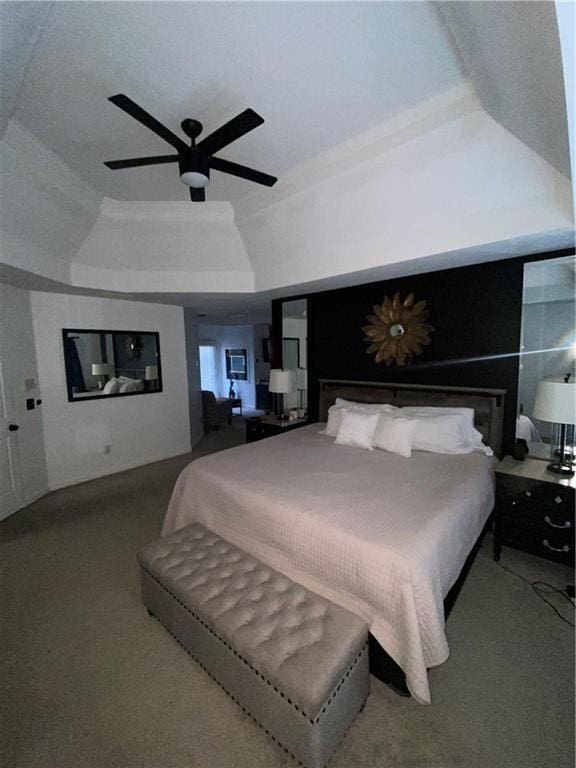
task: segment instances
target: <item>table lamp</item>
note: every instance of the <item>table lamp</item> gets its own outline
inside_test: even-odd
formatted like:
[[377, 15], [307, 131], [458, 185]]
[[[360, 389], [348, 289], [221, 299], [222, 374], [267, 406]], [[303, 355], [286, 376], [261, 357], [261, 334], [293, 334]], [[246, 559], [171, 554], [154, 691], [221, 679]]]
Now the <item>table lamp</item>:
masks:
[[303, 411], [303, 394], [307, 389], [307, 370], [304, 368], [299, 368], [296, 372], [296, 383], [297, 389], [299, 393], [299, 409]]
[[550, 461], [547, 467], [549, 471], [567, 476], [574, 475], [573, 461], [574, 457], [574, 426], [576, 422], [576, 381], [571, 379], [571, 373], [560, 379], [546, 379], [539, 382], [534, 403], [533, 416], [540, 420], [552, 423], [553, 427], [552, 431]]
[[98, 378], [98, 388], [101, 389], [104, 387], [104, 381], [105, 377], [109, 376], [110, 372], [110, 365], [102, 363], [92, 363], [91, 370], [91, 375]]
[[269, 391], [277, 397], [276, 401], [277, 407], [274, 409], [277, 416], [283, 421], [286, 417], [283, 402], [283, 396], [294, 390], [294, 377], [292, 371], [285, 371], [281, 369], [272, 369], [270, 372], [269, 387]]
[[154, 382], [148, 386], [156, 388], [156, 383], [158, 380], [158, 365], [146, 365], [145, 368], [145, 380], [148, 382]]

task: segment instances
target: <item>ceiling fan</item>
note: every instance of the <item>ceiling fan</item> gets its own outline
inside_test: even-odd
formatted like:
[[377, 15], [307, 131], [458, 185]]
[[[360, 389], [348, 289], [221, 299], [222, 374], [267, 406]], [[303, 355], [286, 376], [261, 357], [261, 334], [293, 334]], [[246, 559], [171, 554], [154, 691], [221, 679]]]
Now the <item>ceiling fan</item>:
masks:
[[209, 183], [211, 169], [219, 171], [267, 186], [272, 186], [278, 181], [275, 177], [213, 155], [217, 152], [263, 123], [264, 119], [252, 109], [247, 109], [196, 144], [196, 140], [204, 128], [199, 121], [187, 118], [182, 121], [181, 128], [190, 140], [190, 146], [124, 94], [118, 94], [108, 98], [111, 102], [158, 135], [177, 150], [177, 154], [146, 157], [104, 162], [106, 166], [112, 170], [157, 164], [178, 163], [181, 181], [190, 188], [190, 197], [193, 202], [205, 202], [205, 188]]

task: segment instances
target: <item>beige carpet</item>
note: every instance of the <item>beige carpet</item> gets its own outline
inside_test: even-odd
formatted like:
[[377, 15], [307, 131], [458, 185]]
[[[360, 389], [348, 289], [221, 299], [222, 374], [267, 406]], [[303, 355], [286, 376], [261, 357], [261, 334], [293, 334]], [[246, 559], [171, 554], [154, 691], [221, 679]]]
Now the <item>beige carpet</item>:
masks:
[[[0, 524], [2, 580], [1, 765], [13, 768], [270, 768], [294, 764], [204, 673], [140, 605], [135, 553], [140, 546], [156, 537], [175, 477], [191, 458], [241, 442], [240, 420], [232, 429], [208, 436], [192, 454], [55, 492]], [[431, 671], [433, 702], [428, 708], [398, 697], [374, 679], [368, 703], [330, 764], [331, 768], [371, 767], [394, 768], [573, 768], [574, 677], [573, 632], [518, 579], [493, 564], [487, 541], [469, 576], [447, 626], [452, 655], [444, 665]], [[543, 578], [561, 586], [574, 578], [571, 571], [507, 549], [502, 562], [533, 578]]]

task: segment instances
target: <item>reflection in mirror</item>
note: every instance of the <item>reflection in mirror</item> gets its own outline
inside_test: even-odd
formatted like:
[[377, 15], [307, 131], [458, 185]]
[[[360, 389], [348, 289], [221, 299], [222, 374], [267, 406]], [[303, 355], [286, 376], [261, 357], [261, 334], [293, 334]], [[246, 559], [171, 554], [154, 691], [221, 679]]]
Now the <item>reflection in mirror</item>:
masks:
[[[516, 438], [527, 441], [530, 456], [550, 460], [550, 442], [553, 436], [554, 424], [534, 417], [534, 406], [538, 383], [542, 380], [551, 378], [561, 379], [569, 373], [574, 377], [576, 356], [575, 295], [576, 255], [561, 258], [527, 263], [524, 268], [524, 278], [521, 351], [519, 372]], [[574, 441], [574, 427], [570, 431], [570, 440]]]
[[162, 391], [161, 365], [158, 333], [152, 332], [124, 331], [120, 332], [79, 329], [63, 329], [63, 342], [67, 387], [69, 401], [74, 401], [132, 394], [139, 394]]
[[308, 404], [307, 364], [307, 303], [306, 298], [292, 301], [285, 301], [282, 305], [282, 364], [283, 370], [292, 371], [295, 391], [284, 396], [284, 406], [287, 410], [297, 408], [301, 419], [305, 416]]

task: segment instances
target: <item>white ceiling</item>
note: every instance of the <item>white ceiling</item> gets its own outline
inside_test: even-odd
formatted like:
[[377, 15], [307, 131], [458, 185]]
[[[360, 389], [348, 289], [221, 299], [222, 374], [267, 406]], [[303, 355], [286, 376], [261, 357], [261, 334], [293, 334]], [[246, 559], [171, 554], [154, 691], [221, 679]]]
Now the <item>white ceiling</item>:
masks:
[[4, 134], [8, 122], [11, 116], [35, 46], [50, 11], [51, 2], [0, 2], [0, 75], [1, 79], [0, 96], [0, 137]]
[[[393, 2], [268, 2], [210, 3], [188, 2], [55, 2], [52, 6], [16, 100], [13, 116], [102, 195], [122, 200], [181, 200], [187, 197], [174, 165], [112, 171], [104, 167], [102, 161], [153, 154], [172, 154], [172, 148], [106, 100], [109, 95], [124, 92], [178, 134], [181, 119], [188, 116], [202, 120], [207, 134], [249, 106], [264, 116], [266, 123], [222, 152], [222, 156], [279, 176], [298, 163], [344, 141], [395, 114], [463, 81], [458, 59], [449, 42], [448, 33], [431, 2]], [[210, 200], [234, 200], [256, 189], [251, 183], [215, 173], [207, 195]]]
[[493, 1], [485, 2], [440, 2], [439, 7], [452, 33], [456, 46], [484, 107], [495, 119], [548, 161], [567, 177], [571, 174], [562, 60], [555, 6], [555, 2]]
[[[240, 325], [271, 322], [271, 300], [303, 295], [428, 272], [524, 256], [529, 253], [540, 253], [567, 248], [574, 250], [574, 234], [559, 233], [555, 236], [546, 235], [543, 240], [537, 236], [488, 244], [480, 247], [415, 259], [409, 262], [350, 273], [320, 280], [257, 293], [131, 293], [84, 288], [46, 278], [31, 272], [0, 263], [0, 281], [27, 290], [104, 297], [195, 308], [205, 324]], [[574, 295], [576, 256], [567, 256], [558, 259], [531, 264], [525, 275], [527, 291], [540, 288], [542, 280], [550, 279], [554, 285], [567, 282]], [[556, 264], [560, 265], [560, 271], [550, 270]], [[298, 307], [299, 299], [289, 303]], [[302, 313], [303, 303], [296, 316]]]

